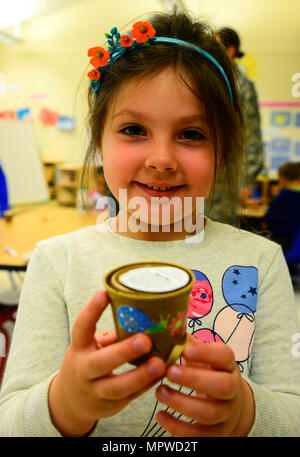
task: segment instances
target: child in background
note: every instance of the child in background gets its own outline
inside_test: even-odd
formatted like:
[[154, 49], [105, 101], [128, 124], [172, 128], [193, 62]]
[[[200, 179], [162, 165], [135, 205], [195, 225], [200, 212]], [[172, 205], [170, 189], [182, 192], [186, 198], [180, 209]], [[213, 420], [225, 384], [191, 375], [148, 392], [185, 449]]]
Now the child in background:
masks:
[[[179, 13], [157, 14], [148, 21], [135, 23], [130, 34], [119, 35], [115, 27], [108, 36], [109, 52], [96, 46], [88, 51], [94, 68], [88, 74], [92, 78], [90, 127], [91, 141], [86, 157], [85, 168], [93, 164], [100, 153], [108, 186], [120, 205], [118, 215], [97, 226], [92, 226], [38, 243], [27, 270], [0, 399], [0, 434], [14, 436], [253, 436], [296, 436], [300, 431], [299, 362], [292, 347], [292, 336], [299, 332], [292, 286], [281, 248], [269, 240], [205, 218], [204, 235], [202, 242], [203, 227], [183, 225], [179, 231], [177, 222], [184, 222], [184, 216], [170, 206], [169, 228], [162, 214], [162, 208], [153, 197], [165, 197], [168, 202], [176, 196], [178, 204], [192, 201], [191, 214], [193, 224], [197, 218], [197, 199], [210, 197], [219, 171], [225, 168], [231, 185], [239, 180], [238, 169], [243, 139], [243, 123], [237, 95], [236, 79], [229, 59], [208, 26]], [[153, 357], [134, 369], [129, 361], [150, 351], [151, 342], [147, 335], [139, 333], [122, 342], [117, 341], [107, 295], [101, 282], [105, 274], [113, 268], [125, 263], [152, 260], [179, 263], [191, 269], [196, 277], [187, 315], [187, 328], [190, 334], [181, 359], [167, 368], [161, 358]], [[147, 206], [135, 212], [130, 202], [143, 200]], [[121, 221], [127, 222], [125, 232]], [[128, 200], [121, 198], [125, 191]]]
[[278, 171], [278, 175], [280, 187], [281, 188], [279, 192], [272, 200], [265, 216], [264, 221], [270, 234], [271, 239], [282, 246], [284, 253], [288, 252], [300, 228], [300, 162], [287, 162], [280, 167]]

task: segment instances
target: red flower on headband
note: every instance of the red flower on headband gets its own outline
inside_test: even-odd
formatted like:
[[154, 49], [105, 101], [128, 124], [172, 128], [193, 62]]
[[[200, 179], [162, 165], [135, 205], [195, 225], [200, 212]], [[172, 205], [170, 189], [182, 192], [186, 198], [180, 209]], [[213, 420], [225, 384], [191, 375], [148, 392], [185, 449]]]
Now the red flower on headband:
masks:
[[100, 72], [96, 69], [92, 69], [92, 70], [88, 72], [87, 76], [92, 80], [98, 80], [100, 77]]
[[123, 35], [122, 35], [120, 39], [120, 43], [122, 47], [130, 47], [133, 43], [134, 42], [132, 36], [128, 35], [129, 34], [125, 34]]
[[136, 42], [141, 43], [147, 42], [148, 38], [152, 38], [151, 39], [155, 36], [156, 32], [152, 25], [148, 22], [144, 22], [138, 21], [140, 22], [133, 24], [132, 32], [131, 30], [132, 35], [136, 40]]
[[107, 64], [110, 57], [110, 55], [108, 51], [101, 47], [93, 47], [88, 50], [88, 56], [91, 57], [90, 62], [95, 68], [102, 67], [103, 67]]

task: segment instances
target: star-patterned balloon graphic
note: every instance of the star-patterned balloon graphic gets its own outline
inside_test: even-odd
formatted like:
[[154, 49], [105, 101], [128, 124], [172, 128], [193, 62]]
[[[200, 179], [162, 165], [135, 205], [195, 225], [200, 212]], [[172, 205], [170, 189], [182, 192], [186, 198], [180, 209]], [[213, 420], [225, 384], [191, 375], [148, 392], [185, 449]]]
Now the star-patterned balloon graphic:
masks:
[[256, 311], [258, 282], [258, 272], [256, 267], [250, 266], [235, 266], [228, 268], [223, 277], [222, 287], [224, 299], [231, 308], [238, 312], [245, 313], [253, 313]]
[[[236, 362], [241, 372], [245, 371], [243, 363], [248, 361], [252, 351], [254, 341], [255, 319], [255, 313], [257, 305], [258, 291], [258, 271], [256, 267], [250, 266], [233, 265], [226, 270], [222, 278], [222, 284], [215, 285], [222, 288], [222, 292], [226, 305], [222, 308], [219, 303], [214, 304], [214, 297], [213, 288], [207, 276], [199, 270], [192, 270], [196, 279], [190, 297], [189, 306], [187, 316], [187, 321], [189, 332], [198, 340], [208, 344], [213, 343], [225, 343], [233, 350]], [[157, 401], [153, 407], [153, 412], [146, 426], [142, 436], [163, 436], [165, 432], [160, 425], [155, 422], [154, 415], [158, 405]], [[205, 322], [208, 315], [212, 317], [213, 321], [209, 327], [204, 327], [202, 321]], [[180, 418], [181, 414], [171, 410], [170, 411], [175, 417]], [[179, 362], [182, 366], [185, 364], [185, 359], [181, 356]], [[212, 315], [215, 306], [218, 306], [218, 310], [213, 317]], [[193, 393], [192, 389], [189, 393], [189, 396]], [[181, 390], [182, 386], [178, 389]]]

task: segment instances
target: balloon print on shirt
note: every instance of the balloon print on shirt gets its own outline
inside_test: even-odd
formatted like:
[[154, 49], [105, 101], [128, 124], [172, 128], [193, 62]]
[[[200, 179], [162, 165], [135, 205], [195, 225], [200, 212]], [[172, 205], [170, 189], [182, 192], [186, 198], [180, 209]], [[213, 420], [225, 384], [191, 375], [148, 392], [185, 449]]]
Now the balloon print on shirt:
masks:
[[[192, 330], [191, 334], [197, 339], [205, 343], [216, 342], [223, 342], [229, 345], [235, 354], [235, 359], [238, 364], [241, 371], [243, 371], [242, 362], [248, 359], [251, 353], [253, 343], [255, 319], [254, 314], [256, 310], [257, 300], [258, 278], [258, 272], [256, 268], [251, 266], [239, 266], [235, 265], [228, 268], [223, 276], [222, 283], [222, 292], [227, 305], [219, 311], [214, 320], [213, 328], [199, 328], [202, 324], [201, 318], [207, 315], [211, 312], [213, 304], [213, 289], [207, 277], [201, 272], [197, 270], [192, 270], [196, 279], [190, 297], [189, 306], [187, 316], [188, 326]], [[152, 414], [142, 436], [147, 436], [158, 437], [163, 436], [166, 432], [155, 420], [155, 413], [159, 403], [156, 401]], [[182, 415], [176, 411], [170, 410], [171, 414], [179, 420]], [[184, 360], [181, 356], [180, 363], [185, 364]], [[188, 395], [192, 394], [194, 390], [189, 390]], [[178, 390], [182, 391], [182, 385]]]
[[187, 315], [189, 328], [192, 330], [192, 335], [195, 331], [195, 325], [201, 326], [202, 322], [200, 318], [205, 316], [211, 311], [213, 303], [213, 292], [212, 287], [207, 277], [201, 272], [197, 270], [192, 270], [195, 276], [195, 281], [190, 296], [188, 311]]
[[[207, 340], [212, 340], [212, 330], [206, 329], [197, 330], [202, 324], [201, 318], [210, 313], [213, 305], [213, 289], [206, 275], [197, 270], [192, 270], [195, 276], [195, 280], [192, 291], [191, 290], [187, 316], [187, 325], [191, 330], [191, 334], [202, 341]], [[152, 414], [141, 436], [144, 437], [150, 436], [155, 437], [163, 436], [166, 432], [155, 420], [155, 413], [159, 403], [156, 400]], [[180, 357], [179, 363], [184, 365], [184, 360]], [[174, 411], [173, 413], [177, 418], [178, 413]], [[181, 391], [181, 387], [177, 390]]]
[[258, 281], [258, 271], [256, 267], [250, 266], [240, 266], [234, 265], [227, 269], [223, 276], [222, 285], [223, 295], [225, 300], [235, 311], [245, 313], [252, 312], [252, 313], [256, 312]]
[[194, 337], [200, 341], [207, 343], [216, 342], [224, 342], [222, 338], [214, 331], [210, 329], [206, 328], [202, 328], [204, 329], [197, 330], [197, 331], [193, 333], [193, 337]]
[[219, 335], [222, 340], [232, 349], [235, 355], [235, 359], [239, 366], [241, 371], [243, 371], [242, 363], [249, 359], [251, 354], [254, 340], [255, 320], [254, 314], [256, 310], [257, 302], [258, 278], [258, 271], [256, 267], [250, 266], [242, 266], [234, 265], [227, 269], [223, 277], [222, 284], [222, 289], [224, 298], [227, 304], [215, 317], [213, 327], [213, 332]]

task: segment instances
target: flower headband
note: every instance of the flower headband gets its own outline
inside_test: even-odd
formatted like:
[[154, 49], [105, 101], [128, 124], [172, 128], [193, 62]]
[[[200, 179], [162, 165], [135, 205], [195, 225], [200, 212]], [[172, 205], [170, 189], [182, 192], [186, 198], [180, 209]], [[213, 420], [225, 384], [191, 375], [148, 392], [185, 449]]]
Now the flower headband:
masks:
[[91, 80], [90, 86], [94, 89], [95, 96], [98, 94], [100, 87], [100, 78], [103, 70], [104, 70], [121, 57], [128, 51], [139, 49], [158, 43], [168, 43], [181, 45], [193, 49], [213, 63], [225, 81], [230, 97], [231, 103], [233, 103], [233, 99], [231, 87], [225, 72], [217, 60], [210, 54], [201, 48], [191, 43], [177, 39], [168, 37], [156, 37], [156, 32], [151, 23], [138, 21], [134, 24], [130, 33], [124, 34], [121, 36], [116, 27], [112, 28], [110, 33], [105, 33], [108, 45], [108, 51], [99, 46], [88, 49], [88, 56], [91, 57], [90, 62], [94, 68], [86, 74]]

